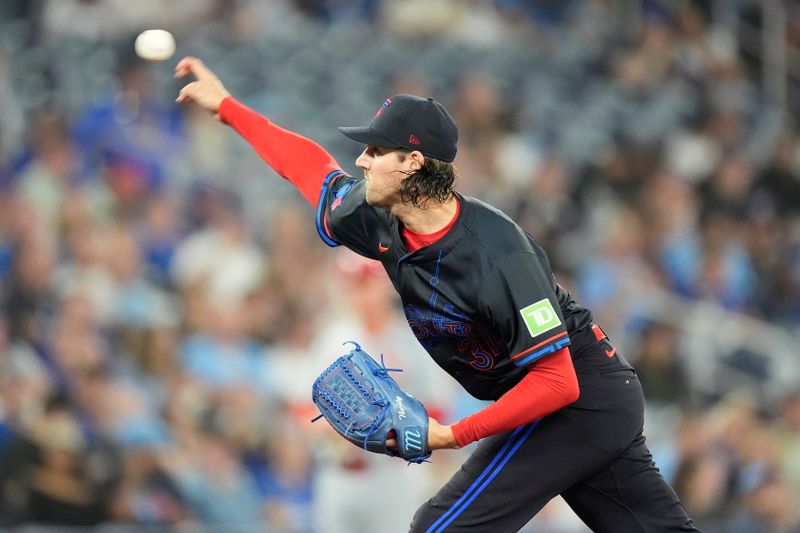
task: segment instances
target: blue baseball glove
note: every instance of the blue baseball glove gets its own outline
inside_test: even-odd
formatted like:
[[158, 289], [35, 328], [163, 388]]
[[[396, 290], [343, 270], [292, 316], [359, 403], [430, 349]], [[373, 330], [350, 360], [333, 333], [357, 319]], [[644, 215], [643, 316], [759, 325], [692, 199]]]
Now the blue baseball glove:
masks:
[[[409, 462], [419, 463], [425, 461], [431, 454], [428, 445], [428, 414], [422, 403], [402, 390], [387, 372], [400, 370], [386, 368], [382, 360], [380, 365], [355, 342], [350, 342], [355, 346], [350, 352], [340, 357], [315, 380], [312, 389], [312, 398], [322, 414], [336, 431], [350, 442], [371, 452], [401, 457]], [[387, 437], [394, 437], [398, 444], [397, 450], [386, 447]]]

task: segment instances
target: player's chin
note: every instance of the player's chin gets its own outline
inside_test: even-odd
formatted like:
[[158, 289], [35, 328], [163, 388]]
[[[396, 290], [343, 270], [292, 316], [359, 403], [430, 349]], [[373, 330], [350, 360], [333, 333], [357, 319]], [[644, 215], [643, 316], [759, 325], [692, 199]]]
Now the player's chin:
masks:
[[380, 196], [370, 192], [368, 186], [365, 198], [367, 203], [368, 204], [374, 207], [384, 207], [383, 197], [382, 199]]

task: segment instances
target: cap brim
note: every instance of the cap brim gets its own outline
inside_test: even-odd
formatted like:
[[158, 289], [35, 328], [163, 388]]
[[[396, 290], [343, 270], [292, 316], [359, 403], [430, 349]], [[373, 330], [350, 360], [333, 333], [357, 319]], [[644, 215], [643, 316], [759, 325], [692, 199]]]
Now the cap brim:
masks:
[[338, 127], [340, 132], [349, 138], [363, 144], [379, 146], [394, 147], [402, 147], [402, 146], [390, 140], [369, 127]]

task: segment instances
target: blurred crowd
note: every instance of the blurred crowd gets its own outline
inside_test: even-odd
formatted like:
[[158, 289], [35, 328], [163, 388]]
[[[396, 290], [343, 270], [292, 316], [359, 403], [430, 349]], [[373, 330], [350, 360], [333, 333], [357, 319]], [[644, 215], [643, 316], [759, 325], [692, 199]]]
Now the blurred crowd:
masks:
[[[146, 63], [133, 56], [133, 37], [144, 28], [163, 27], [175, 33], [179, 53], [203, 57], [236, 97], [280, 123], [322, 143], [349, 172], [359, 149], [334, 128], [367, 121], [386, 96], [404, 92], [434, 96], [450, 109], [460, 127], [457, 189], [503, 208], [545, 246], [561, 284], [571, 289], [638, 368], [648, 401], [648, 438], [658, 464], [704, 532], [800, 532], [800, 380], [771, 386], [787, 376], [773, 361], [777, 339], [796, 341], [800, 315], [800, 104], [797, 79], [787, 79], [787, 106], [776, 105], [761, 88], [762, 59], [741, 49], [743, 38], [762, 39], [760, 2], [730, 2], [749, 29], [745, 37], [717, 22], [714, 1], [492, 0], [3, 0], [0, 12], [0, 527], [117, 525], [135, 528], [204, 527], [211, 531], [344, 532], [405, 531], [413, 511], [454, 471], [469, 450], [436, 453], [431, 464], [413, 467], [352, 449], [314, 418], [309, 389], [315, 376], [353, 340], [405, 371], [399, 379], [443, 422], [450, 423], [481, 407], [430, 361], [409, 330], [382, 268], [343, 250], [330, 251], [315, 234], [312, 207], [256, 157], [235, 134], [195, 108], [178, 108], [171, 63]], [[529, 526], [543, 533], [585, 532], [563, 503], [554, 500]], [[786, 46], [800, 48], [800, 9], [797, 1], [785, 1]], [[729, 338], [713, 321], [731, 315], [749, 325]], [[664, 315], [659, 305], [665, 293], [689, 311]], [[692, 338], [692, 327], [710, 320], [712, 337]], [[691, 371], [714, 359], [707, 380]]]

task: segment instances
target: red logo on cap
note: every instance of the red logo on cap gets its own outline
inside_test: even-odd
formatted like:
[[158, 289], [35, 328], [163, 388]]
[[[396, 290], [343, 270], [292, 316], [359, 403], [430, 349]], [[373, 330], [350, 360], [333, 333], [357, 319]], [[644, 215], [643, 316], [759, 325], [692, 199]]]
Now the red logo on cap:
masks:
[[392, 102], [391, 98], [389, 98], [385, 100], [385, 101], [381, 106], [376, 113], [373, 118], [373, 121], [379, 117], [382, 113], [385, 108], [389, 106]]
[[415, 135], [411, 134], [409, 138], [409, 144], [418, 145], [422, 144], [421, 143], [420, 141]]

